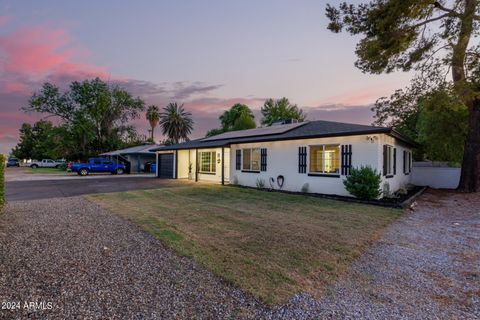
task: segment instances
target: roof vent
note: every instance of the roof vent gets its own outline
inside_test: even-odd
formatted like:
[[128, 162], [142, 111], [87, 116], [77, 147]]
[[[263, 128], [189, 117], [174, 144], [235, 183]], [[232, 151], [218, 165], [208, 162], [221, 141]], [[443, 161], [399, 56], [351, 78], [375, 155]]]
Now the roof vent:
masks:
[[288, 124], [299, 123], [299, 120], [295, 119], [286, 119], [282, 120], [276, 121], [272, 123], [272, 126]]

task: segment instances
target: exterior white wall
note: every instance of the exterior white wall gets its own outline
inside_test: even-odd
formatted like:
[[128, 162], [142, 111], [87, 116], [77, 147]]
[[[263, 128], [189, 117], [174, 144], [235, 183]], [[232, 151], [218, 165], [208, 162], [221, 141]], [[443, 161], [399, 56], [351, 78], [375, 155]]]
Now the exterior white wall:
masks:
[[189, 163], [192, 163], [192, 172], [194, 173], [195, 156], [195, 152], [193, 150], [193, 160], [191, 155], [192, 151], [190, 150], [178, 150], [177, 154], [178, 158], [177, 162], [178, 168], [177, 174], [177, 178], [181, 179], [188, 178], [188, 169]]
[[[275, 179], [280, 175], [284, 175], [284, 184], [282, 190], [299, 192], [304, 184], [308, 182], [309, 188], [309, 192], [317, 193], [343, 195], [346, 196], [350, 195], [345, 189], [343, 183], [345, 176], [335, 177], [313, 176], [308, 176], [309, 166], [309, 150], [308, 146], [312, 145], [331, 144], [352, 144], [352, 166], [368, 165], [379, 172], [379, 151], [378, 141], [373, 141], [367, 140], [367, 136], [352, 136], [310, 139], [241, 144], [236, 144], [231, 146], [231, 166], [230, 181], [237, 180], [240, 185], [255, 187], [257, 179], [263, 179], [267, 187], [271, 187], [269, 181], [272, 176], [275, 180], [275, 189], [279, 189]], [[258, 173], [248, 172], [243, 172], [240, 170], [236, 170], [236, 164], [235, 153], [237, 149], [250, 148], [258, 148], [267, 148], [267, 171]], [[298, 173], [298, 147], [307, 145], [307, 173]]]
[[[377, 136], [379, 137], [378, 144], [378, 161], [379, 159], [378, 166], [379, 170], [378, 171], [382, 173], [382, 180], [381, 187], [383, 188], [385, 183], [388, 183], [390, 192], [394, 192], [401, 188], [405, 187], [411, 183], [411, 179], [412, 173], [404, 174], [403, 169], [403, 150], [411, 151], [411, 148], [407, 147], [396, 139], [388, 135], [382, 134]], [[383, 173], [383, 147], [384, 143], [390, 145], [396, 148], [396, 173], [393, 177], [387, 178]]]
[[[192, 165], [192, 179], [195, 179], [195, 173], [197, 169], [196, 152], [195, 148], [188, 150], [178, 150], [178, 160], [177, 162], [178, 166], [178, 170], [177, 174], [179, 179], [184, 179], [188, 178], [188, 167], [190, 162]], [[208, 152], [214, 151], [216, 154], [216, 170], [215, 174], [206, 174], [198, 173], [198, 179], [205, 181], [221, 182], [221, 162], [222, 148], [212, 148], [210, 149], [199, 149], [198, 151], [199, 153], [203, 151]], [[230, 149], [225, 147], [224, 152], [225, 159], [224, 162], [225, 163], [224, 170], [225, 182], [228, 182], [230, 169], [229, 167], [230, 163]]]
[[437, 188], [454, 189], [458, 186], [460, 179], [461, 168], [445, 167], [439, 167], [415, 166], [412, 169], [412, 183], [419, 186], [428, 186], [433, 188]]

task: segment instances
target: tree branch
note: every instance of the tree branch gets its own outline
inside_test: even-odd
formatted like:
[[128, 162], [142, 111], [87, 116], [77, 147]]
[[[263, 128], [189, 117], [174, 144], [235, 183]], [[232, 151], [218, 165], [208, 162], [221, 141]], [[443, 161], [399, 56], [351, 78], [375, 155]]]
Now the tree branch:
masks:
[[[449, 16], [457, 17], [461, 17], [462, 15], [454, 10], [445, 7], [440, 3], [437, 1], [433, 3], [433, 4], [435, 8], [442, 11], [447, 12]], [[479, 20], [480, 22], [480, 16], [478, 15], [473, 15], [473, 19], [475, 20]]]
[[427, 24], [441, 19], [445, 18], [449, 16], [451, 16], [451, 14], [447, 13], [444, 14], [434, 18], [428, 19], [424, 21], [419, 23], [412, 26], [412, 28], [416, 28]]

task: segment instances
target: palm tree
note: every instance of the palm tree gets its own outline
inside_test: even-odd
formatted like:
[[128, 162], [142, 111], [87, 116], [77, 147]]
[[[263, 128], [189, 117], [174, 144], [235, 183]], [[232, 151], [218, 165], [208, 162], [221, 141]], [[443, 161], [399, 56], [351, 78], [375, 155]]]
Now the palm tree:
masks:
[[154, 105], [150, 105], [147, 110], [146, 114], [146, 118], [149, 122], [151, 127], [151, 140], [154, 141], [154, 130], [157, 125], [158, 125], [160, 118], [160, 114], [159, 109], [158, 107]]
[[185, 141], [189, 140], [188, 136], [191, 132], [193, 128], [193, 121], [191, 118], [191, 113], [184, 110], [183, 105], [178, 106], [176, 102], [167, 105], [163, 110], [164, 110], [160, 115], [160, 125], [162, 128], [164, 136], [165, 135], [174, 143], [179, 143], [181, 140]]

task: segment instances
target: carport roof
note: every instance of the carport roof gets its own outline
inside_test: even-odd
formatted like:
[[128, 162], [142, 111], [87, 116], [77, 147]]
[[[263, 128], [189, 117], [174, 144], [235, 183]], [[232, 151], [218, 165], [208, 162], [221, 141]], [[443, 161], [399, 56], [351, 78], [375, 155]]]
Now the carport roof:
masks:
[[289, 125], [278, 125], [287, 130], [272, 130], [272, 127], [268, 127], [245, 130], [235, 131], [211, 137], [194, 140], [169, 146], [160, 146], [152, 149], [151, 151], [162, 151], [188, 149], [197, 149], [230, 146], [231, 144], [289, 140], [328, 137], [359, 135], [364, 134], [378, 134], [382, 133], [390, 135], [398, 139], [411, 146], [417, 146], [414, 142], [402, 136], [391, 127], [381, 127], [337, 122], [330, 121], [318, 120], [316, 121], [307, 121], [301, 124]]
[[105, 156], [125, 155], [126, 154], [153, 154], [151, 153], [155, 150], [152, 150], [159, 147], [162, 145], [153, 144], [150, 144], [146, 145], [142, 145], [113, 151], [100, 154], [100, 155]]

